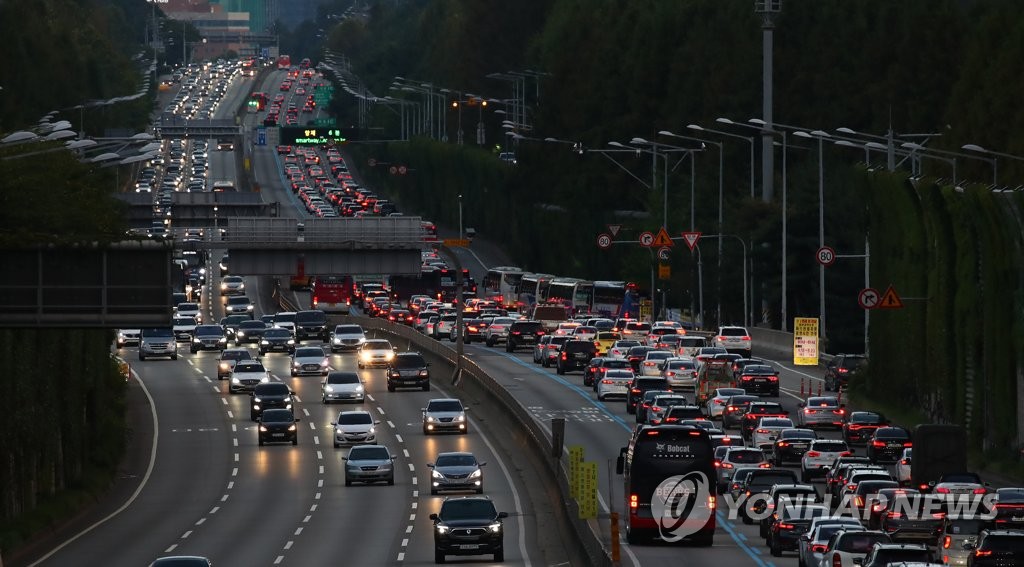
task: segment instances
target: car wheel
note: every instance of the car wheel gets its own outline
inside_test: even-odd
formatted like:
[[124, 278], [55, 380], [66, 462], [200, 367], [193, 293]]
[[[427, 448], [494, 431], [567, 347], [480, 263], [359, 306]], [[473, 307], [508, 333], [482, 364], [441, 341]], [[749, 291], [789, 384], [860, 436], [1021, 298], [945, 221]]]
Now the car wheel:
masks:
[[340, 448], [341, 445], [336, 441], [333, 444], [334, 448]]
[[627, 543], [634, 545], [646, 542], [649, 538], [649, 536], [637, 529], [632, 529], [631, 530], [627, 522], [626, 535]]
[[772, 540], [769, 545], [771, 555], [774, 557], [782, 557], [782, 551], [780, 547]]
[[424, 426], [423, 431], [424, 435], [430, 435], [430, 431], [425, 427]]
[[138, 356], [138, 359], [141, 361], [145, 361], [146, 359], [145, 355], [144, 355], [140, 353]]
[[250, 420], [255, 422], [257, 420], [258, 416], [256, 413], [252, 412], [250, 414]]
[[389, 383], [387, 386], [387, 390], [390, 392], [395, 392], [396, 390], [395, 386], [394, 385]]
[[395, 483], [395, 481], [393, 477], [392, 477], [387, 480], [387, 485], [394, 485]]
[[432, 488], [430, 491], [430, 494], [433, 495], [437, 495], [438, 493], [438, 491], [437, 490]]
[[178, 358], [177, 354], [171, 355], [171, 360], [177, 360]]
[[259, 446], [263, 446], [264, 445], [264, 441], [261, 436], [258, 440], [258, 444]]
[[483, 494], [484, 491], [483, 486], [480, 486], [480, 487], [476, 489], [476, 493], [479, 494]]
[[346, 477], [345, 481], [345, 486], [347, 487], [352, 486], [352, 481], [350, 480]]
[[597, 394], [597, 398], [599, 401], [603, 401], [604, 398], [602, 394], [600, 393]]
[[565, 371], [561, 365], [557, 365], [559, 366], [556, 366], [556, 374], [560, 375], [564, 375], [565, 373]]
[[363, 363], [362, 362], [358, 362], [357, 365], [359, 369], [364, 369], [365, 367]]
[[441, 564], [445, 563], [445, 554], [439, 550], [435, 550], [435, 558], [434, 560], [435, 564]]
[[422, 388], [423, 391], [430, 391], [431, 389], [431, 387], [429, 383], [426, 383]]
[[197, 349], [195, 348], [190, 348], [190, 352], [191, 354], [195, 354], [197, 353]]
[[468, 427], [464, 429], [459, 433], [466, 436], [469, 432]]
[[492, 337], [488, 337], [486, 341], [486, 345], [489, 347], [493, 347], [495, 344], [495, 342]]
[[297, 434], [296, 436], [292, 438], [292, 445], [295, 446], [297, 445]]
[[504, 561], [504, 557], [503, 550], [500, 550], [494, 553], [494, 562], [502, 562]]
[[515, 350], [511, 343], [512, 342], [510, 342], [506, 344], [506, 352], [511, 353]]

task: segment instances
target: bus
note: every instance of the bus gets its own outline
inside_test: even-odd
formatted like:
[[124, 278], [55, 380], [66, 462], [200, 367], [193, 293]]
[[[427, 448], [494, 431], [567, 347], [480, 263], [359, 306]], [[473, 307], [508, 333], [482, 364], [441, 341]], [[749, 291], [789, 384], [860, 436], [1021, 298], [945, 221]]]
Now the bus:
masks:
[[317, 276], [313, 278], [310, 291], [311, 309], [327, 312], [338, 312], [344, 314], [349, 314], [352, 300], [353, 281], [351, 276]]
[[496, 301], [500, 308], [515, 309], [517, 300], [516, 291], [520, 280], [524, 273], [522, 269], [517, 267], [503, 266], [489, 269], [482, 282], [484, 290], [483, 299]]
[[242, 75], [251, 77], [255, 76], [255, 72], [256, 64], [255, 58], [249, 58], [242, 62]]
[[464, 300], [467, 297], [475, 297], [477, 292], [477, 286], [468, 269], [463, 269], [463, 298], [458, 298], [456, 292], [456, 280], [457, 274], [454, 269], [442, 268], [439, 272], [440, 278], [439, 282], [440, 286], [440, 300], [446, 302], [456, 302]]
[[305, 273], [304, 256], [300, 255], [296, 261], [296, 272], [290, 276], [289, 287], [292, 290], [307, 290], [311, 288], [312, 282], [312, 278]]
[[592, 304], [591, 312], [609, 318], [636, 318], [639, 312], [639, 301], [636, 284], [619, 281], [594, 281], [593, 286]]
[[568, 306], [573, 314], [587, 313], [591, 312], [594, 289], [592, 282], [575, 278], [556, 278], [551, 281], [546, 299], [550, 302], [559, 301]]
[[250, 98], [250, 106], [255, 108], [257, 111], [261, 111], [265, 110], [269, 100], [267, 93], [263, 92], [253, 92]]
[[289, 70], [291, 66], [291, 61], [289, 55], [279, 55], [277, 62], [277, 66], [279, 70]]
[[551, 282], [556, 276], [550, 274], [528, 273], [524, 273], [520, 280], [519, 284], [516, 291], [517, 303], [520, 312], [525, 313], [531, 312], [534, 306], [547, 300], [549, 287]]
[[623, 475], [626, 516], [625, 520], [627, 541], [631, 544], [647, 542], [658, 536], [668, 544], [688, 540], [700, 546], [712, 546], [716, 525], [716, 482], [712, 442], [707, 430], [689, 425], [641, 425], [634, 432], [627, 447], [621, 449], [616, 468], [617, 472]]

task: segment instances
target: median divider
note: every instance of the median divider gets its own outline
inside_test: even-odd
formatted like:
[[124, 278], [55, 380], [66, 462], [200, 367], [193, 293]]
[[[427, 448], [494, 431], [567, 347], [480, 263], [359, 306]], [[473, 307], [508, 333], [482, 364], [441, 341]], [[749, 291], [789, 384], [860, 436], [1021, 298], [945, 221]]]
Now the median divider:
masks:
[[[456, 387], [445, 381], [446, 375], [442, 372], [433, 372], [433, 380], [447, 388], [457, 389], [460, 394], [487, 408], [487, 415], [477, 413], [471, 417], [498, 423], [501, 429], [492, 429], [508, 434], [521, 449], [528, 451], [530, 461], [543, 469], [536, 476], [541, 480], [547, 501], [539, 502], [534, 498], [534, 509], [548, 506], [558, 524], [562, 544], [573, 563], [607, 567], [613, 566], [609, 549], [610, 543], [596, 520], [579, 519], [578, 503], [570, 496], [568, 468], [563, 455], [552, 457], [552, 442], [547, 432], [509, 390], [500, 384], [469, 357], [463, 356], [461, 380]], [[374, 318], [350, 316], [341, 316], [340, 322], [361, 325], [366, 331], [389, 335], [400, 348], [405, 345], [429, 358], [447, 363], [453, 376], [457, 360], [454, 344], [435, 340], [409, 327]], [[556, 498], [561, 506], [550, 506]]]

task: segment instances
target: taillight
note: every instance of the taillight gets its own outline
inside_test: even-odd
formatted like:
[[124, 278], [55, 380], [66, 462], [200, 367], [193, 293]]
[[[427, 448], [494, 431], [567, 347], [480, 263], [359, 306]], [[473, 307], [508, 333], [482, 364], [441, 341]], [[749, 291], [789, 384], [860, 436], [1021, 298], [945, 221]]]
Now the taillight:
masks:
[[715, 405], [725, 405], [725, 404], [724, 400], [717, 399], [713, 401], [715, 401]]
[[826, 545], [818, 544], [813, 544], [812, 543], [811, 548], [812, 553], [823, 553], [827, 550], [827, 546]]
[[562, 360], [567, 360], [567, 353], [563, 352], [561, 355]]
[[843, 567], [843, 564], [841, 556], [837, 553], [834, 553], [832, 557], [832, 566], [835, 567]]
[[872, 442], [872, 446], [878, 448], [886, 447], [885, 446], [885, 442], [876, 440]]
[[951, 490], [947, 487], [939, 487], [935, 489], [935, 492], [939, 494], [949, 494]]
[[789, 443], [784, 441], [779, 441], [778, 443], [777, 441], [777, 446], [784, 447], [789, 446]]
[[903, 445], [904, 448], [911, 448], [912, 446], [912, 442], [904, 442]]
[[630, 496], [630, 504], [629, 504], [631, 509], [635, 509], [638, 508], [638, 495], [634, 494], [633, 494], [631, 495]]
[[811, 458], [815, 458], [820, 456], [820, 453], [817, 451], [807, 451], [806, 456]]
[[710, 495], [708, 498], [708, 505], [709, 509], [714, 510], [716, 509], [717, 505], [717, 500], [716, 496]]
[[942, 545], [943, 549], [949, 549], [951, 544], [951, 536], [945, 535], [947, 536], [944, 536]]
[[758, 465], [758, 467], [763, 469], [767, 469], [771, 468], [771, 464], [766, 462]]
[[986, 493], [986, 489], [984, 488], [978, 487], [980, 488], [975, 488], [973, 491], [974, 494], [984, 494]]
[[857, 486], [855, 483], [848, 483], [847, 486], [848, 490], [855, 490]]
[[601, 383], [606, 384], [612, 384], [613, 382], [613, 381], [609, 379], [608, 379], [601, 380]]
[[758, 429], [757, 428], [756, 433], [761, 434], [768, 434], [769, 432], [769, 430], [763, 429]]
[[637, 388], [633, 388], [632, 390], [631, 388], [631, 393], [636, 394], [640, 394], [641, 392], [641, 390]]
[[781, 522], [777, 524], [776, 523], [777, 529], [782, 530], [786, 530], [793, 529], [795, 525], [787, 523], [781, 523]]
[[734, 468], [734, 465], [730, 463], [723, 462], [722, 464], [721, 462], [721, 468], [727, 469], [731, 469]]
[[989, 550], [985, 550], [977, 549], [975, 551], [975, 556], [978, 557], [986, 557], [991, 555], [993, 551]]

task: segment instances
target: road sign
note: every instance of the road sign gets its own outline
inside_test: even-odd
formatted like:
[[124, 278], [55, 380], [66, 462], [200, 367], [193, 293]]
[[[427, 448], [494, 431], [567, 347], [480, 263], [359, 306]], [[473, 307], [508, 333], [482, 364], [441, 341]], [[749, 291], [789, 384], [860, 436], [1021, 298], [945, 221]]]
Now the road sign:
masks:
[[879, 309], [900, 309], [904, 306], [902, 301], [892, 285], [889, 285], [878, 306]]
[[578, 482], [579, 482], [577, 501], [579, 505], [578, 514], [579, 519], [596, 519], [598, 510], [598, 468], [596, 462], [588, 461], [583, 461], [579, 466]]
[[377, 165], [377, 161], [376, 159], [371, 157], [371, 158], [368, 159], [368, 166], [370, 167], [374, 167]]
[[608, 225], [607, 225], [610, 233], [612, 237], [616, 237], [618, 233], [621, 228], [622, 224], [610, 224]]
[[663, 280], [667, 280], [671, 279], [671, 266], [668, 264], [659, 264], [658, 271], [658, 279]]
[[669, 235], [664, 227], [662, 227], [655, 237], [651, 245], [658, 247], [672, 247], [674, 244]]
[[657, 254], [659, 260], [664, 261], [668, 261], [670, 257], [671, 249], [667, 247], [660, 247]]
[[579, 498], [581, 465], [584, 459], [584, 447], [580, 445], [573, 445], [569, 447], [569, 460], [570, 492], [573, 499]]
[[313, 125], [321, 127], [333, 127], [337, 125], [336, 119], [332, 117], [327, 117], [325, 118], [317, 118], [313, 120]]
[[256, 132], [257, 130], [257, 136], [256, 145], [262, 146], [266, 146], [266, 127], [257, 127]]
[[400, 165], [398, 169], [398, 173], [401, 175], [406, 175], [408, 170], [407, 166], [403, 165]]
[[597, 240], [597, 244], [600, 249], [605, 250], [611, 247], [612, 243], [612, 238], [607, 234], [602, 233], [598, 235]]
[[700, 232], [683, 232], [682, 235], [690, 250], [693, 251], [702, 233]]
[[876, 309], [879, 305], [879, 292], [873, 288], [863, 288], [858, 295], [858, 303], [861, 308], [866, 309]]
[[655, 238], [651, 232], [646, 231], [640, 234], [639, 240], [639, 244], [644, 247], [648, 247], [652, 246]]
[[448, 247], [468, 247], [471, 242], [469, 239], [444, 239], [443, 244]]
[[836, 258], [835, 252], [833, 248], [827, 246], [823, 246], [816, 251], [817, 262], [823, 266], [827, 267], [833, 264]]
[[816, 318], [794, 318], [794, 322], [793, 327], [794, 331], [793, 360], [794, 365], [804, 365], [817, 366], [819, 362], [819, 320]]

